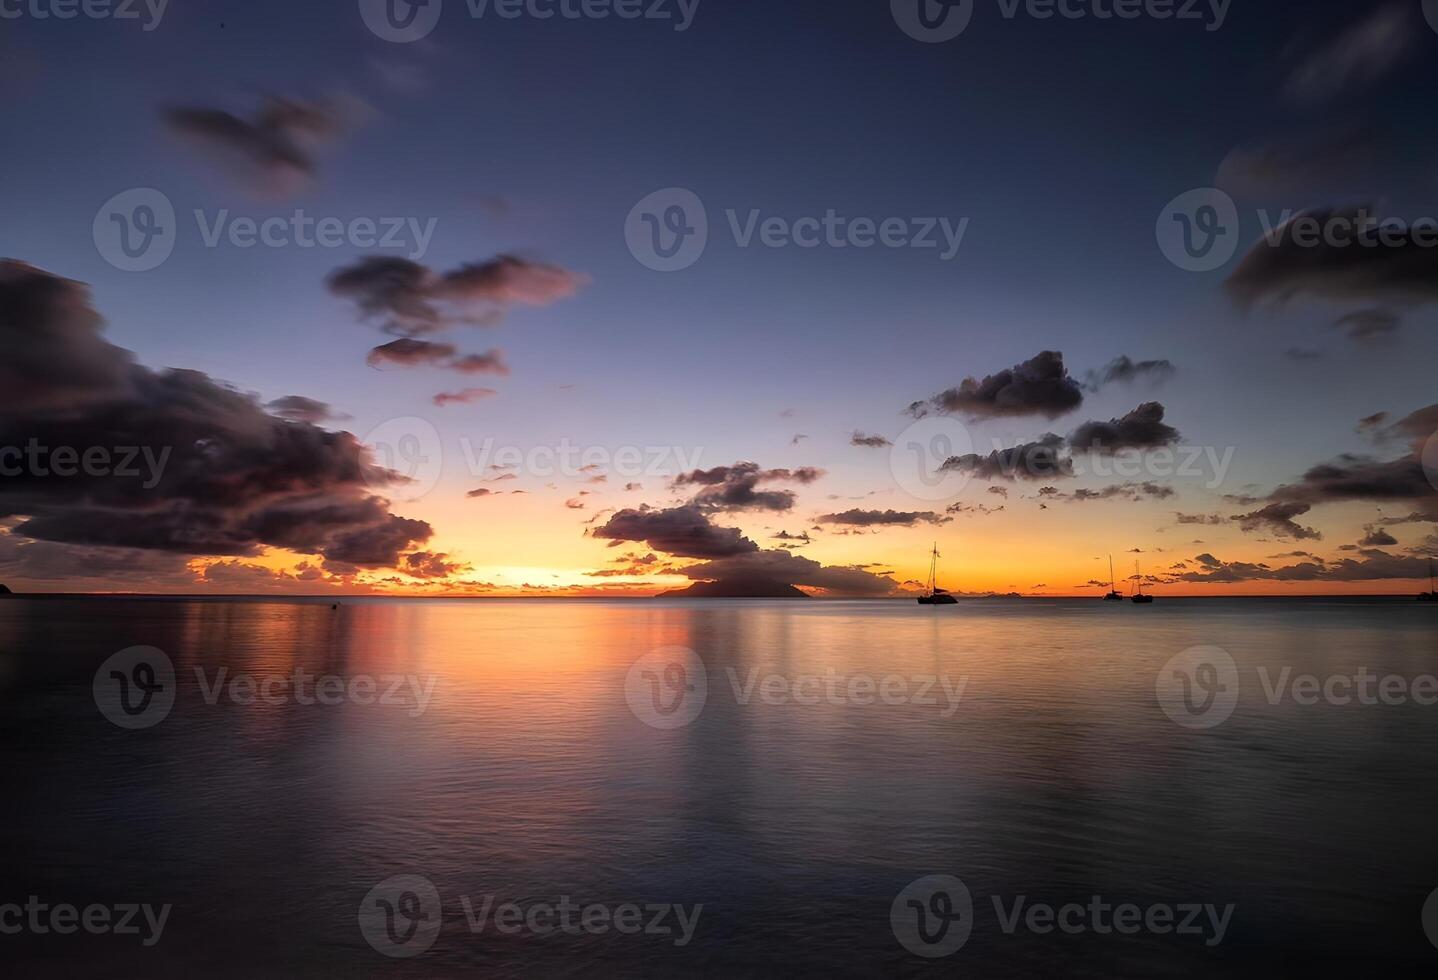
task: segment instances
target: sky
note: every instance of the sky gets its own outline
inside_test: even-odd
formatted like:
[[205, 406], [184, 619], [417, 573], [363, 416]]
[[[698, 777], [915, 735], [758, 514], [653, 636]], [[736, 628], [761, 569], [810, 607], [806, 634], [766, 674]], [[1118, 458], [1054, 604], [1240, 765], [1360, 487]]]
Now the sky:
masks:
[[[100, 6], [63, 19], [64, 0], [0, 0], [0, 77], [7, 144], [0, 222], [0, 339], [14, 355], [0, 376], [0, 580], [17, 591], [648, 595], [692, 586], [710, 594], [895, 595], [921, 589], [936, 544], [944, 587], [971, 594], [1101, 595], [1109, 563], [1169, 595], [1416, 592], [1438, 543], [1435, 347], [1438, 159], [1427, 111], [1438, 41], [1420, 3], [967, 3], [948, 8], [920, 0], [765, 5], [646, 1], [632, 20], [605, 3], [204, 2]], [[46, 463], [59, 446], [106, 451], [110, 464], [67, 476]], [[1302, 220], [1336, 236], [1363, 214], [1377, 221], [1353, 241], [1302, 238]]]

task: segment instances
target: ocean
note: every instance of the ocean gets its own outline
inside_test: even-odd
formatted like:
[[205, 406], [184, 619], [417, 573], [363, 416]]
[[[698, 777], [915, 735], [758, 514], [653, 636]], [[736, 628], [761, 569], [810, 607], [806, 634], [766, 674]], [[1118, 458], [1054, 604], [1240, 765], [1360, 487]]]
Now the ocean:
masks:
[[0, 599], [0, 764], [5, 786], [0, 942], [13, 975], [510, 977], [825, 976], [1264, 976], [1317, 970], [1431, 970], [1438, 957], [1438, 720], [1438, 608], [1399, 599], [1160, 599], [1150, 607], [1086, 600], [972, 600], [937, 608], [906, 601], [586, 600], [240, 599], [16, 596]]

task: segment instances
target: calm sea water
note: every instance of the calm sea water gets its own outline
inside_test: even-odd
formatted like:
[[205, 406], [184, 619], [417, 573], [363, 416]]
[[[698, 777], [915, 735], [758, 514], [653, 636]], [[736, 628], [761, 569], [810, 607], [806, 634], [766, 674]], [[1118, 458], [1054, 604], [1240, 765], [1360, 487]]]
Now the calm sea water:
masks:
[[[1090, 601], [972, 601], [939, 610], [896, 601], [343, 601], [14, 598], [0, 601], [0, 763], [5, 787], [1, 902], [171, 906], [160, 935], [23, 930], [0, 941], [20, 975], [157, 976], [860, 976], [921, 974], [1123, 976], [1293, 975], [1304, 969], [1431, 969], [1438, 959], [1420, 915], [1438, 880], [1438, 704], [1298, 703], [1287, 686], [1273, 703], [1263, 679], [1395, 675], [1410, 685], [1438, 671], [1438, 609], [1400, 600], [1161, 600], [1150, 608]], [[1193, 646], [1219, 647], [1234, 660], [1237, 701], [1222, 724], [1190, 728], [1166, 714], [1155, 686], [1170, 659]], [[1023, 919], [1034, 904], [1158, 907], [1233, 906], [1223, 933], [1044, 931]], [[953, 907], [969, 937], [951, 955], [926, 959], [901, 943], [894, 924], [914, 908], [936, 916]], [[115, 652], [138, 644], [163, 651], [151, 706], [125, 717], [106, 686], [151, 678]], [[973, 908], [939, 903], [916, 880], [936, 874], [961, 880]], [[561, 899], [592, 911], [591, 928], [546, 929]], [[1190, 708], [1225, 685], [1197, 672]], [[492, 913], [507, 902], [519, 908], [500, 930]], [[684, 942], [673, 906], [681, 906], [692, 928]]]

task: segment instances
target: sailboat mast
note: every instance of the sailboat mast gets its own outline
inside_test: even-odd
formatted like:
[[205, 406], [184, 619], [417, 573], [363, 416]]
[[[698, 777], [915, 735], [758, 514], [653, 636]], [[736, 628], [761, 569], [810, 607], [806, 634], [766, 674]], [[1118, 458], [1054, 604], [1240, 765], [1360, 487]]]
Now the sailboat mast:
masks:
[[1113, 563], [1111, 554], [1109, 557], [1110, 571], [1110, 583], [1111, 591], [1116, 591], [1116, 582]]

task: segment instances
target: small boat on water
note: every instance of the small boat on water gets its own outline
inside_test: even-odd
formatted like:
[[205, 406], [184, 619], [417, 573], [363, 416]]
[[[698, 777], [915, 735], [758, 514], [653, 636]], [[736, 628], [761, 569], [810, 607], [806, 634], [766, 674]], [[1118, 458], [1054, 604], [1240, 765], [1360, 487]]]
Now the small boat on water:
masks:
[[1417, 601], [1438, 602], [1438, 589], [1435, 589], [1434, 582], [1434, 560], [1430, 556], [1428, 563], [1430, 578], [1430, 591], [1426, 593], [1420, 593], [1417, 597]]
[[930, 570], [924, 593], [917, 598], [918, 604], [932, 605], [957, 604], [957, 600], [944, 589], [937, 586], [936, 577], [937, 560], [939, 556], [935, 542], [932, 553]]
[[1116, 589], [1113, 565], [1111, 554], [1109, 557], [1110, 571], [1110, 591], [1103, 597], [1103, 601], [1110, 602], [1119, 602], [1123, 601], [1124, 596]]
[[1139, 565], [1136, 559], [1135, 564], [1135, 575], [1133, 576], [1134, 586], [1134, 591], [1130, 598], [1133, 603], [1140, 604], [1152, 603], [1155, 600], [1153, 596], [1143, 593]]

